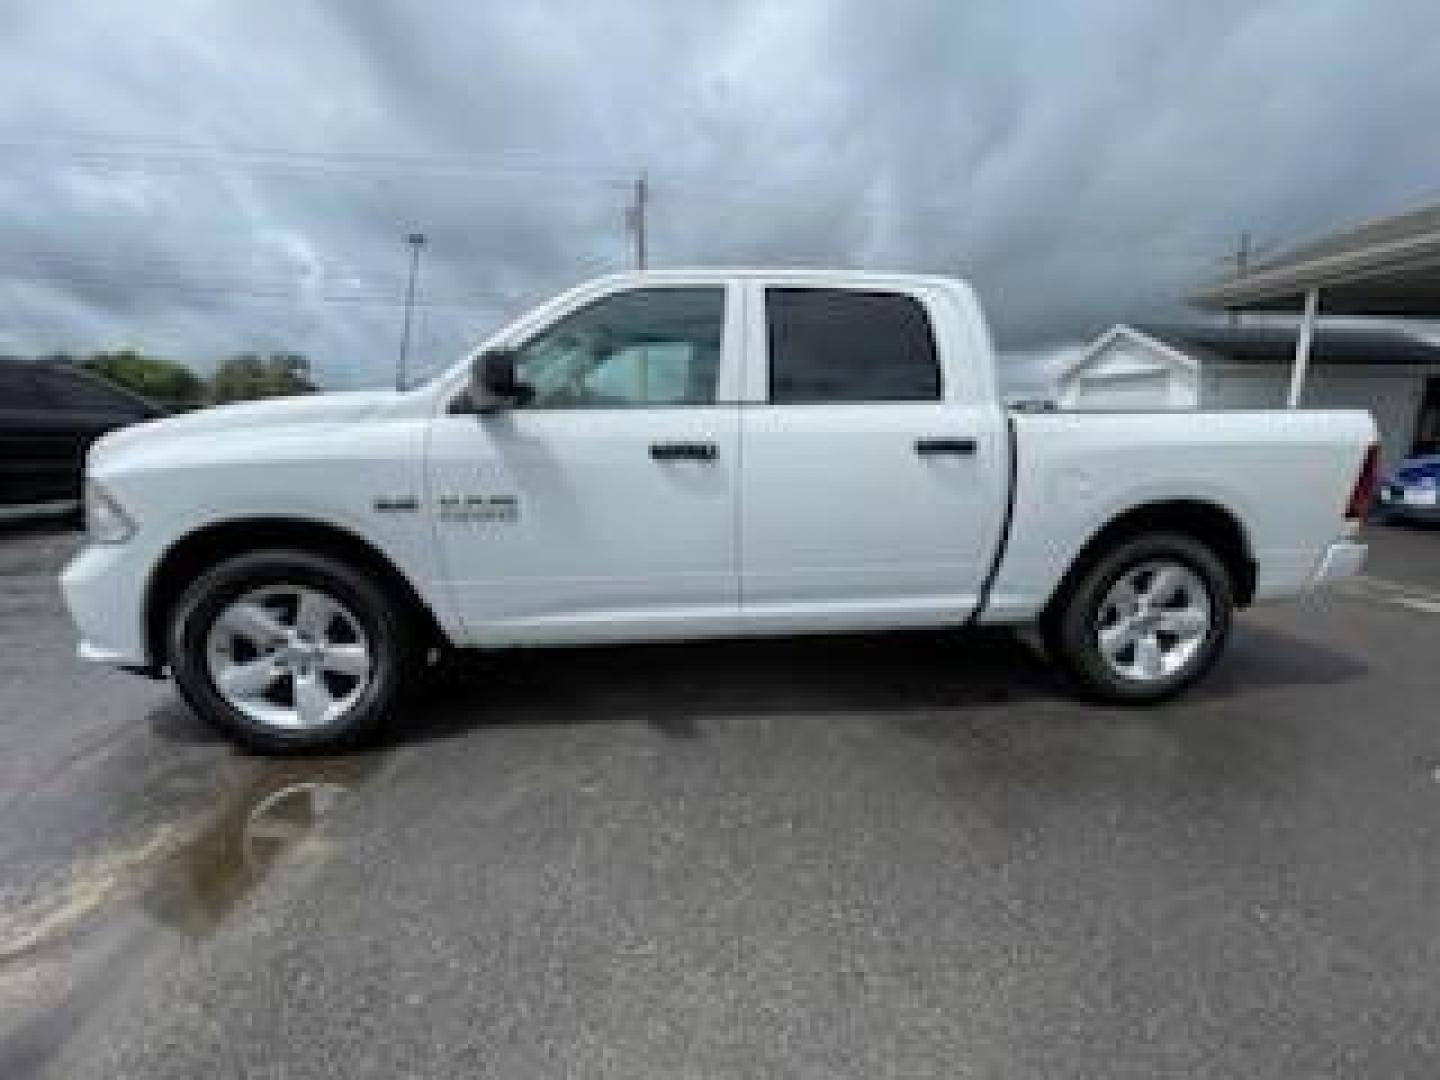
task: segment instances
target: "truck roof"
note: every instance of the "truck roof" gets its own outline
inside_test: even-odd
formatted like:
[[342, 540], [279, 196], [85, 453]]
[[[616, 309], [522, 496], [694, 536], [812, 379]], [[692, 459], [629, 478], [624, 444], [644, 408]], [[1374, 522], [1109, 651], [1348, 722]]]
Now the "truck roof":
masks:
[[888, 285], [922, 285], [969, 289], [968, 283], [961, 279], [949, 276], [800, 266], [692, 266], [620, 272], [602, 276], [593, 280], [637, 285], [652, 282], [660, 283], [678, 280], [745, 278], [763, 278], [769, 280], [791, 280], [813, 282], [820, 279], [851, 285], [861, 284]]

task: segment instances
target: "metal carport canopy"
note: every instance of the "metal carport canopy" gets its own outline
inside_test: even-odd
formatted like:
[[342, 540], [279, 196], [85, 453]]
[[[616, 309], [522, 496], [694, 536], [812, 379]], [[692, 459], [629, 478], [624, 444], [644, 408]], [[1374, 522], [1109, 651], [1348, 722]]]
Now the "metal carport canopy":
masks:
[[1440, 205], [1432, 205], [1401, 215], [1372, 221], [1320, 240], [1254, 266], [1245, 273], [1197, 291], [1190, 298], [1192, 303], [1209, 310], [1302, 311], [1292, 374], [1289, 406], [1297, 407], [1303, 388], [1315, 319], [1318, 313], [1430, 319], [1440, 318]]

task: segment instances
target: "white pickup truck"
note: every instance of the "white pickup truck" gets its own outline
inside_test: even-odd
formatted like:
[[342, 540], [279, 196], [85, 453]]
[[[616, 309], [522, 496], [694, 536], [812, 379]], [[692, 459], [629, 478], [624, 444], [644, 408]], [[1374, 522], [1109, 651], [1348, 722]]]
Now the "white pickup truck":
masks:
[[1222, 650], [1234, 609], [1357, 572], [1366, 550], [1353, 537], [1373, 484], [1375, 427], [1365, 412], [1086, 413], [1008, 412], [999, 402], [992, 345], [973, 291], [951, 278], [749, 270], [609, 276], [567, 292], [506, 327], [455, 368], [412, 391], [340, 393], [220, 408], [135, 426], [100, 439], [87, 460], [88, 543], [62, 574], [83, 657], [173, 678], [196, 711], [248, 746], [265, 751], [335, 749], [375, 734], [435, 650], [856, 631], [976, 623], [1033, 625], [1064, 672], [1086, 695], [1116, 702], [1155, 702], [1197, 679]]

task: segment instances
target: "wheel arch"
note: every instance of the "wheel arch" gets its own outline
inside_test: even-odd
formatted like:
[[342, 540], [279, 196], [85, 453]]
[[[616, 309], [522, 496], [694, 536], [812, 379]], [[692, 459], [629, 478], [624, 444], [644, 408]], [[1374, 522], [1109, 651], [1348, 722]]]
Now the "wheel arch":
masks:
[[1229, 509], [1213, 502], [1198, 500], [1164, 500], [1134, 506], [1112, 517], [1092, 534], [1071, 561], [1047, 602], [1044, 614], [1048, 618], [1094, 563], [1121, 541], [1147, 533], [1170, 532], [1188, 536], [1204, 544], [1215, 552], [1229, 573], [1236, 607], [1244, 607], [1252, 601], [1255, 593], [1257, 570], [1248, 534], [1239, 518]]
[[371, 573], [384, 590], [403, 604], [416, 626], [436, 644], [449, 640], [436, 613], [390, 557], [355, 532], [329, 522], [282, 516], [264, 516], [233, 519], [210, 523], [185, 534], [170, 545], [152, 570], [146, 591], [144, 612], [146, 649], [152, 664], [157, 670], [165, 664], [165, 639], [170, 615], [184, 590], [201, 572], [223, 560], [247, 552], [276, 548], [290, 548], [332, 556]]

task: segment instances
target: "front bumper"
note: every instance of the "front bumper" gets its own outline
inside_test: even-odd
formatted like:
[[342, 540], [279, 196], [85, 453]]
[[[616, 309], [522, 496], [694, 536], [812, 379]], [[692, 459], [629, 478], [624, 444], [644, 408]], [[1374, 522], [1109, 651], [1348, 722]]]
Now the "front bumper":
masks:
[[1330, 544], [1323, 555], [1313, 576], [1313, 584], [1320, 584], [1357, 575], [1362, 569], [1368, 550], [1368, 545], [1348, 540], [1341, 540]]
[[91, 545], [85, 547], [73, 558], [60, 575], [61, 592], [80, 637], [77, 653], [81, 659], [127, 668], [149, 669], [152, 663], [146, 643], [144, 608], [150, 565], [143, 546], [130, 544], [110, 545]]

